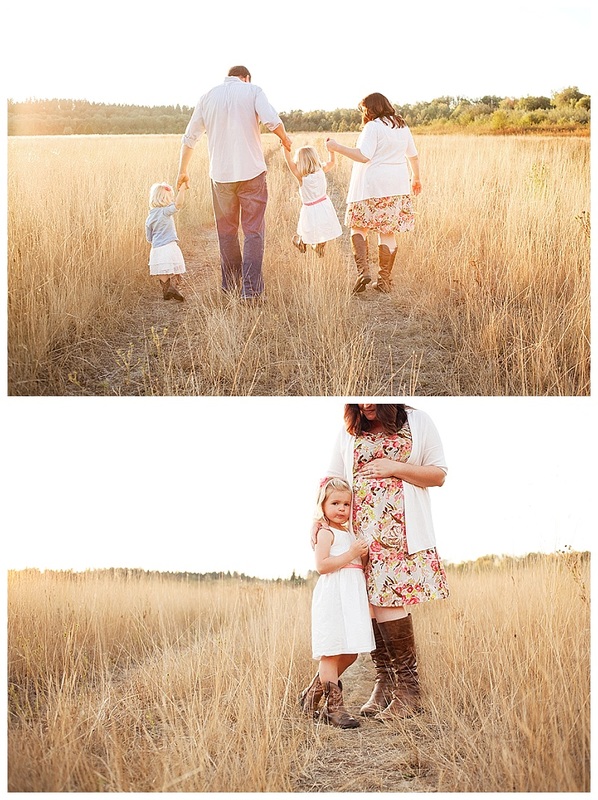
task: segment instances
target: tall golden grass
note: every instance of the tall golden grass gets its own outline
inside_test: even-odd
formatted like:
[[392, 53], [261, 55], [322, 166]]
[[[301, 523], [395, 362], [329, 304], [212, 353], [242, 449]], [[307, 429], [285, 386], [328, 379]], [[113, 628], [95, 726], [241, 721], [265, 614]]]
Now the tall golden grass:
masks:
[[[264, 134], [264, 147], [269, 168], [268, 234], [264, 267], [269, 302], [253, 314], [220, 298], [218, 259], [210, 198], [205, 137], [192, 160], [192, 193], [177, 223], [189, 268], [189, 302], [164, 322], [165, 309], [158, 301], [142, 316], [140, 300], [155, 297], [156, 287], [149, 281], [144, 226], [149, 185], [158, 179], [175, 180], [180, 142], [179, 136], [10, 138], [8, 145], [9, 385], [10, 394], [383, 395], [399, 394], [572, 395], [589, 394], [589, 140], [578, 138], [427, 136], [418, 138], [424, 190], [417, 202], [417, 231], [400, 237], [393, 296], [356, 298], [349, 294], [354, 273], [347, 235], [330, 245], [324, 260], [300, 256], [289, 244], [299, 214], [296, 185], [281, 157], [277, 138]], [[351, 164], [341, 156], [329, 177], [329, 194], [342, 217]], [[293, 145], [315, 144], [324, 157], [324, 134], [296, 134]], [[420, 371], [435, 360], [444, 367], [422, 385]], [[338, 135], [352, 145], [355, 134]]]
[[[310, 647], [310, 584], [297, 586], [288, 582], [196, 581], [155, 574], [18, 572], [8, 574], [8, 787], [10, 791], [260, 792], [333, 791], [427, 791], [494, 792], [589, 791], [589, 562], [571, 553], [499, 566], [448, 568], [452, 597], [416, 608], [414, 614], [425, 714], [389, 727], [365, 718], [357, 731], [344, 731], [315, 724], [299, 714], [295, 695], [313, 674]], [[343, 675], [347, 705], [355, 712], [370, 692], [373, 672], [367, 655]]]

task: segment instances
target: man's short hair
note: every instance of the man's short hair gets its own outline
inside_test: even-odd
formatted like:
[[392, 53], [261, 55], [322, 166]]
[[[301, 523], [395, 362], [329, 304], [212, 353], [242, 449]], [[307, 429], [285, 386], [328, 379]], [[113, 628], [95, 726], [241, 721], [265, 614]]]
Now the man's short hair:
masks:
[[228, 77], [235, 77], [244, 78], [248, 77], [251, 81], [251, 76], [249, 70], [244, 66], [239, 65], [231, 67], [228, 73]]

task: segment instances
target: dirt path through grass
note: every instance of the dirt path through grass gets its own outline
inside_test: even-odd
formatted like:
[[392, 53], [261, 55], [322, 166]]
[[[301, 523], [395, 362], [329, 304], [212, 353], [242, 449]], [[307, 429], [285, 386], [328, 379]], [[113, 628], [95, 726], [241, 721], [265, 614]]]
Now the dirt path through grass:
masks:
[[409, 720], [398, 721], [391, 725], [359, 716], [359, 708], [369, 696], [373, 685], [374, 673], [370, 657], [363, 654], [347, 672], [344, 684], [344, 699], [346, 708], [360, 721], [360, 728], [343, 730], [316, 723], [316, 736], [320, 737], [316, 758], [312, 759], [302, 774], [296, 777], [298, 792], [426, 792], [437, 791], [437, 767], [431, 755], [434, 750], [434, 737], [439, 735], [431, 716], [425, 714]]
[[[251, 391], [237, 391], [231, 378], [221, 380], [221, 388], [197, 386], [196, 373], [207, 369], [220, 335], [246, 337], [244, 348], [239, 347], [239, 361], [245, 357], [250, 338], [259, 338], [265, 314], [280, 319], [280, 339], [290, 341], [295, 334], [287, 298], [265, 268], [267, 299], [263, 307], [247, 309], [237, 300], [228, 300], [221, 292], [217, 237], [212, 225], [184, 237], [183, 247], [187, 268], [182, 289], [186, 302], [163, 301], [157, 282], [148, 278], [136, 300], [106, 335], [104, 330], [80, 351], [75, 345], [63, 360], [62, 372], [69, 375], [66, 394], [176, 395], [213, 394], [295, 395], [337, 393], [333, 391], [306, 391], [291, 381], [286, 384], [278, 366], [282, 357], [290, 375], [295, 379], [303, 353], [298, 353], [294, 364], [288, 353], [275, 353], [273, 343], [260, 346], [273, 348], [269, 363], [256, 374]], [[438, 320], [412, 310], [420, 307], [417, 286], [399, 285], [400, 271], [399, 267], [392, 295], [382, 295], [369, 286], [364, 293], [350, 298], [346, 306], [346, 325], [352, 325], [357, 337], [368, 342], [368, 359], [362, 370], [364, 375], [377, 377], [375, 395], [441, 395], [456, 394], [450, 333], [442, 329]], [[354, 273], [347, 242], [343, 239], [336, 247], [346, 268], [347, 287], [353, 281]], [[306, 258], [290, 249], [281, 254], [282, 270], [295, 259]], [[272, 333], [264, 326], [264, 338]]]

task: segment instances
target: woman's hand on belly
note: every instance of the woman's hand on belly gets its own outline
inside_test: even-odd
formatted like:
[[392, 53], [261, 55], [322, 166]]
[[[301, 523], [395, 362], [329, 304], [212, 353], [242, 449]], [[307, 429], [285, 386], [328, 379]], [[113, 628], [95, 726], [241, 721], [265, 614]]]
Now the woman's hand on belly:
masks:
[[443, 485], [445, 478], [445, 470], [433, 465], [416, 465], [384, 458], [375, 458], [361, 467], [359, 473], [369, 479], [396, 478], [419, 487], [424, 488]]
[[383, 458], [375, 458], [361, 467], [359, 472], [366, 477], [371, 479], [388, 478], [397, 477], [397, 469], [400, 463], [391, 459]]

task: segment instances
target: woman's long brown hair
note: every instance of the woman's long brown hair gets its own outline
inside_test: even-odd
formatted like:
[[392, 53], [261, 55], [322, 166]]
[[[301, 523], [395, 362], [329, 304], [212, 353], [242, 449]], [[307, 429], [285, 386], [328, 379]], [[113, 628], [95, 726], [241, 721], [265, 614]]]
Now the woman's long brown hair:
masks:
[[[376, 404], [376, 411], [377, 421], [381, 423], [386, 433], [393, 434], [401, 430], [407, 419], [406, 404]], [[360, 435], [362, 432], [370, 430], [371, 424], [361, 412], [359, 408], [358, 404], [346, 404], [344, 413], [345, 425], [348, 433], [352, 435]]]
[[393, 106], [385, 96], [379, 93], [372, 93], [361, 100], [358, 106], [362, 113], [362, 123], [365, 124], [376, 119], [389, 119], [393, 128], [397, 127], [401, 128], [406, 126], [406, 122], [395, 110]]

